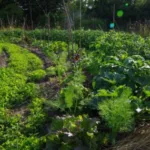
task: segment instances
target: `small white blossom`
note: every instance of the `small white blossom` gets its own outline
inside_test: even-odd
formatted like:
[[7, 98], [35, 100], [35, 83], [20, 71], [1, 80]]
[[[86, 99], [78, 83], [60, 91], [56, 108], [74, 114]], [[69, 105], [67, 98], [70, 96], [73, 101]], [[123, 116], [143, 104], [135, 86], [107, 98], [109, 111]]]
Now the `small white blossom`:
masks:
[[69, 136], [67, 137], [72, 137], [74, 135], [70, 132], [65, 132], [63, 133]]
[[136, 112], [140, 113], [142, 110], [142, 109], [138, 107], [136, 110]]
[[68, 135], [68, 137], [72, 137], [73, 135], [73, 134], [69, 132]]
[[99, 124], [100, 122], [101, 121], [96, 121], [96, 124]]

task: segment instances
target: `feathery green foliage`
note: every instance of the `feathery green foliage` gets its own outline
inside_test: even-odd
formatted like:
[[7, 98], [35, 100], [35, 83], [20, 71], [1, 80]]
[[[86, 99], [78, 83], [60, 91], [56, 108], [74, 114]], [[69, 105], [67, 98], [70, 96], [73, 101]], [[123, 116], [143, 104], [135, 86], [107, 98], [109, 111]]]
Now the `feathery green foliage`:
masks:
[[99, 103], [99, 108], [100, 112], [99, 112], [102, 117], [106, 122], [107, 125], [108, 123], [108, 127], [112, 130], [112, 135], [115, 136], [111, 138], [115, 138], [118, 132], [122, 132], [129, 131], [132, 129], [133, 125], [133, 115], [134, 113], [132, 109], [131, 108], [130, 101], [130, 97], [132, 93], [131, 89], [127, 87], [121, 86], [116, 89], [117, 96], [115, 95], [116, 96], [110, 95], [112, 96], [108, 99]]

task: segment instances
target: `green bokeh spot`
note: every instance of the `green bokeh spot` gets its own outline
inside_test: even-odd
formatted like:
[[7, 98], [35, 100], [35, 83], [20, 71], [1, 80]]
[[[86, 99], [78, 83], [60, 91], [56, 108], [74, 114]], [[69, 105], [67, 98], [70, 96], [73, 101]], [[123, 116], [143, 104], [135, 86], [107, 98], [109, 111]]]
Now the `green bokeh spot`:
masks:
[[125, 6], [128, 7], [130, 5], [127, 3], [125, 3]]
[[122, 17], [124, 14], [123, 10], [118, 10], [117, 12], [117, 16], [120, 17]]

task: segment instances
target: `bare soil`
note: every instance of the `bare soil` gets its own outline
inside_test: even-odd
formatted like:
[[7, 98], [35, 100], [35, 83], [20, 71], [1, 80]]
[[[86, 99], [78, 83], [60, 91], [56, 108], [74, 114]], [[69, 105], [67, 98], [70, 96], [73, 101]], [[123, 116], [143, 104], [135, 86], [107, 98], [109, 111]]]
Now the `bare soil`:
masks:
[[142, 125], [141, 125], [135, 129], [135, 131], [125, 138], [119, 142], [117, 144], [114, 148], [111, 149], [114, 150], [150, 150], [150, 123], [146, 123]]
[[0, 56], [0, 67], [7, 67], [7, 58], [8, 60], [7, 55], [4, 51]]

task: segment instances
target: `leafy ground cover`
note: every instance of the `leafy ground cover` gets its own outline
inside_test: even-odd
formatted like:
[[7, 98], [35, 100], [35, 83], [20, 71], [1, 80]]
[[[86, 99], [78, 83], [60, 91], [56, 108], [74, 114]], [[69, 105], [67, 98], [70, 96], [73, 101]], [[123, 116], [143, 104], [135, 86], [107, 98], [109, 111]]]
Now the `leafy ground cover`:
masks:
[[[127, 135], [133, 132], [138, 125], [145, 122], [149, 122], [149, 114], [150, 104], [149, 100], [150, 94], [150, 50], [149, 37], [143, 38], [138, 35], [114, 31], [108, 32], [84, 31], [80, 32], [76, 30], [73, 34], [77, 39], [72, 43], [68, 43], [67, 39], [67, 35], [65, 31], [57, 32], [52, 31], [52, 35], [47, 34], [43, 31], [39, 30], [23, 33], [22, 29], [9, 32], [4, 31], [0, 33], [1, 38], [0, 49], [0, 57], [5, 53], [6, 59], [5, 58], [6, 65], [0, 65], [0, 148], [6, 150], [12, 149], [13, 150], [39, 150], [43, 149], [50, 150], [78, 150], [105, 149], [114, 147], [119, 138], [123, 138]], [[46, 36], [52, 37], [40, 38], [39, 35]], [[65, 34], [63, 39], [61, 34]], [[13, 32], [13, 39], [11, 38]]]

